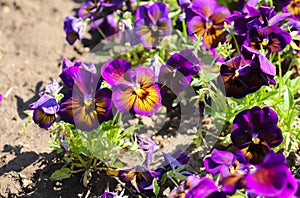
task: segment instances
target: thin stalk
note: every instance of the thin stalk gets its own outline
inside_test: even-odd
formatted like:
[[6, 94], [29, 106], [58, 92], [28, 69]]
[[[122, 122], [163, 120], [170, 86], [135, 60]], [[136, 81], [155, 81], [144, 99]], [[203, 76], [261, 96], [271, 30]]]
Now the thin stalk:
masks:
[[185, 19], [181, 21], [183, 22], [182, 23], [183, 33], [185, 37], [188, 37], [187, 31], [187, 27]]
[[235, 45], [238, 52], [238, 55], [241, 55], [240, 49], [236, 38], [235, 35], [232, 35], [232, 36], [234, 40]]

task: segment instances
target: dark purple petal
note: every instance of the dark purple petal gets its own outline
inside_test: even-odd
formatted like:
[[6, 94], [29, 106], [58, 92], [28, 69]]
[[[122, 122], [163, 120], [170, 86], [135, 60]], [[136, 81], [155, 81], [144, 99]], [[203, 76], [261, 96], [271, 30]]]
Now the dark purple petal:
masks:
[[101, 69], [101, 74], [105, 81], [112, 86], [114, 86], [119, 83], [123, 81], [122, 80], [124, 77], [125, 73], [131, 69], [131, 64], [128, 62], [122, 59], [115, 59], [110, 61], [109, 61], [104, 64]]
[[278, 24], [284, 20], [291, 17], [292, 14], [290, 13], [281, 13], [283, 14], [278, 14], [271, 18], [269, 21], [270, 26], [273, 26]]
[[230, 194], [234, 194], [238, 188], [239, 190], [245, 186], [245, 182], [244, 181], [243, 176], [239, 175], [232, 175], [222, 179], [220, 182], [220, 183], [222, 186], [222, 191]]
[[66, 34], [66, 38], [67, 42], [71, 45], [73, 45], [76, 40], [78, 39], [80, 40], [82, 36], [84, 26], [83, 22], [79, 19], [75, 17], [71, 16], [67, 16], [64, 21], [64, 30]]
[[205, 158], [204, 162], [204, 166], [207, 172], [214, 174], [216, 174], [220, 172], [221, 165], [218, 163], [214, 162], [212, 158], [210, 157], [206, 157], [208, 158]]
[[55, 114], [45, 114], [43, 110], [37, 109], [38, 110], [34, 110], [33, 115], [33, 120], [38, 126], [42, 128], [47, 129], [54, 123], [56, 119]]
[[118, 33], [118, 25], [114, 19], [113, 14], [110, 15], [108, 15], [104, 18], [101, 18], [97, 20], [91, 22], [91, 25], [93, 29], [97, 30], [99, 28], [103, 33], [107, 39], [114, 39], [109, 37], [117, 33]]
[[191, 3], [191, 1], [189, 0], [177, 0], [178, 5], [183, 8], [185, 8], [189, 7], [189, 6]]
[[141, 19], [146, 19], [150, 20], [148, 16], [148, 10], [150, 6], [149, 4], [146, 4], [141, 6], [137, 9], [136, 13], [135, 18], [136, 16], [136, 21], [140, 20]]
[[100, 2], [96, 4], [90, 0], [88, 1], [87, 1], [79, 8], [78, 12], [78, 16], [83, 19], [87, 19], [86, 18], [90, 17], [98, 11], [99, 13], [101, 12], [100, 8], [101, 10]]

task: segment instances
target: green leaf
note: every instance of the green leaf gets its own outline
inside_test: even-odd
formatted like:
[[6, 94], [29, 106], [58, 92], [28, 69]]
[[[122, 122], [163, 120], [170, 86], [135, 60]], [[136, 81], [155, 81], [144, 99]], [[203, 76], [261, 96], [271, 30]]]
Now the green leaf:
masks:
[[71, 175], [71, 170], [68, 168], [63, 168], [58, 170], [57, 170], [51, 174], [50, 179], [55, 181], [56, 180], [60, 180], [69, 178]]
[[293, 108], [294, 104], [294, 97], [292, 91], [286, 86], [285, 85], [284, 100], [285, 109], [289, 111]]
[[157, 198], [160, 190], [160, 187], [156, 179], [154, 178], [152, 182], [153, 186], [153, 193], [154, 193]]

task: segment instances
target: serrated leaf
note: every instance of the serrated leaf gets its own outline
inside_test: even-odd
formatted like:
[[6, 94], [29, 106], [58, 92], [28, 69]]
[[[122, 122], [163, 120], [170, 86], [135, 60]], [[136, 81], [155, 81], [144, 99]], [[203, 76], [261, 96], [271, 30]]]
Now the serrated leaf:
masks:
[[68, 168], [64, 168], [57, 170], [51, 174], [50, 179], [55, 181], [56, 180], [60, 180], [69, 178], [72, 174], [71, 175], [71, 170]]

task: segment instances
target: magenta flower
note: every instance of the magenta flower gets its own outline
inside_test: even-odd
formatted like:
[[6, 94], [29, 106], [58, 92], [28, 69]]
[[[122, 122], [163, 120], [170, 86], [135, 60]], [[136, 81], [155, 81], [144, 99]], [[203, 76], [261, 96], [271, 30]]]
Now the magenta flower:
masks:
[[193, 37], [195, 34], [203, 37], [203, 41], [206, 47], [210, 49], [217, 47], [218, 43], [224, 40], [226, 33], [224, 30], [224, 23], [226, 18], [230, 16], [230, 11], [225, 7], [217, 5], [219, 4], [214, 0], [195, 0], [192, 5], [191, 8], [187, 10], [187, 14], [189, 17], [187, 18], [188, 28], [189, 35]]
[[102, 10], [101, 1], [97, 0], [96, 1], [90, 0], [88, 0], [79, 8], [78, 12], [78, 16], [83, 19], [85, 20], [87, 18], [91, 18], [91, 20], [93, 20], [95, 16], [100, 16], [100, 14]]
[[262, 163], [256, 166], [256, 170], [252, 173], [245, 176], [246, 183], [246, 187], [254, 193], [261, 196], [270, 197], [284, 198], [291, 197], [296, 193], [297, 189], [297, 181], [293, 176], [286, 163], [286, 160], [283, 154], [279, 153], [275, 153], [271, 152], [270, 154], [266, 155]]
[[66, 38], [67, 42], [71, 45], [73, 45], [77, 39], [80, 40], [81, 40], [83, 32], [84, 25], [82, 20], [78, 18], [71, 16], [67, 16], [64, 21], [64, 30], [66, 34]]
[[117, 197], [119, 196], [115, 193], [109, 192], [105, 192], [98, 198], [112, 198]]
[[245, 110], [237, 114], [233, 122], [233, 130], [231, 134], [231, 138], [234, 146], [241, 150], [246, 157], [250, 164], [256, 164], [261, 163], [266, 155], [270, 152], [270, 148], [273, 148], [279, 145], [283, 140], [282, 133], [280, 129], [277, 125], [278, 119], [276, 112], [268, 107], [261, 108], [256, 106], [251, 109]]
[[183, 197], [188, 198], [216, 198], [225, 198], [227, 194], [218, 191], [218, 187], [215, 185], [214, 181], [209, 178], [203, 177], [205, 178], [199, 178], [198, 176], [192, 175], [188, 177], [187, 177], [185, 181], [179, 186], [173, 190], [172, 191], [169, 195], [168, 198], [179, 198]]
[[248, 94], [257, 91], [262, 85], [276, 84], [274, 77], [276, 73], [276, 69], [274, 65], [270, 62], [263, 56], [259, 54], [254, 54], [254, 60], [245, 60], [243, 56], [239, 56], [235, 57], [228, 61], [222, 64], [220, 71], [220, 75], [225, 87], [226, 95], [227, 97], [242, 98]]
[[166, 5], [160, 2], [157, 2], [150, 6], [149, 4], [143, 5], [138, 8], [136, 12], [136, 21], [134, 26], [135, 28], [135, 32], [140, 39], [141, 42], [144, 46], [145, 47], [149, 49], [156, 48], [164, 37], [170, 35], [172, 30], [172, 25], [171, 20], [168, 16], [168, 9]]
[[223, 178], [232, 175], [243, 175], [247, 173], [249, 169], [248, 168], [246, 160], [242, 155], [238, 154], [236, 156], [229, 152], [225, 151], [221, 151], [214, 149], [209, 157], [206, 157], [204, 161], [204, 166], [208, 172], [215, 174], [220, 173]]
[[2, 94], [0, 92], [0, 103], [2, 100]]
[[171, 56], [167, 62], [166, 65], [160, 67], [160, 72], [158, 78], [158, 82], [164, 86], [165, 86], [173, 91], [177, 95], [181, 93], [184, 89], [188, 87], [191, 81], [192, 75], [197, 74], [200, 70], [200, 66], [204, 64], [198, 60], [191, 50], [185, 50], [178, 53], [176, 53]]
[[55, 98], [47, 94], [43, 94], [37, 101], [29, 105], [29, 109], [34, 110], [33, 113], [33, 121], [42, 128], [48, 129], [55, 121], [56, 119], [56, 113], [59, 111], [60, 107]]

